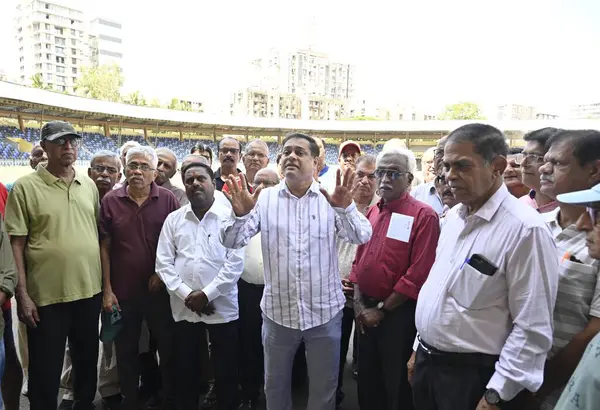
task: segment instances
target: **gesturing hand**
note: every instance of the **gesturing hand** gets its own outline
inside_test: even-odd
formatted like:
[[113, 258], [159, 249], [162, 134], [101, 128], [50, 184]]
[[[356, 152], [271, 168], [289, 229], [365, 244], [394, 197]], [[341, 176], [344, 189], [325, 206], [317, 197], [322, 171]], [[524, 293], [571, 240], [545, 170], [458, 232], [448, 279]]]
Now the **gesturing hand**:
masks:
[[341, 171], [338, 167], [336, 178], [336, 187], [331, 195], [323, 188], [319, 189], [323, 194], [332, 207], [343, 208], [347, 208], [352, 203], [354, 194], [353, 183], [355, 177], [355, 173], [350, 167], [345, 170], [343, 181], [341, 179]]
[[238, 185], [234, 178], [226, 178], [225, 181], [229, 189], [229, 193], [222, 191], [231, 203], [233, 211], [235, 212], [236, 216], [240, 217], [245, 215], [252, 211], [256, 203], [263, 186], [262, 184], [256, 188], [253, 194], [249, 193], [245, 176], [241, 173], [241, 189]]

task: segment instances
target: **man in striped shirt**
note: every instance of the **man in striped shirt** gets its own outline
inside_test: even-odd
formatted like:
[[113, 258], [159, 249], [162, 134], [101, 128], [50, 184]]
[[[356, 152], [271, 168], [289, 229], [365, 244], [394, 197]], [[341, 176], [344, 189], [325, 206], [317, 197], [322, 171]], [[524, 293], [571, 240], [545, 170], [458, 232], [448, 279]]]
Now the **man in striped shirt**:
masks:
[[[559, 273], [560, 277], [554, 315], [553, 344], [544, 369], [544, 382], [535, 396], [541, 403], [541, 410], [553, 409], [565, 385], [571, 376], [590, 341], [600, 330], [600, 262], [589, 255], [586, 243], [586, 232], [577, 229], [576, 222], [586, 210], [582, 206], [559, 202], [559, 208], [543, 215], [555, 241], [560, 263]], [[544, 158], [544, 163], [540, 168], [542, 193], [555, 201], [560, 194], [588, 189], [600, 182], [600, 132], [593, 130], [561, 130], [551, 136], [547, 143], [548, 150]]]
[[235, 216], [222, 230], [221, 237], [224, 245], [231, 248], [241, 248], [260, 231], [265, 273], [265, 289], [261, 304], [263, 315], [263, 341], [265, 356], [265, 390], [268, 410], [292, 410], [290, 389], [293, 358], [300, 342], [304, 341], [306, 347], [309, 378], [308, 410], [334, 410], [340, 351], [342, 309], [345, 301], [340, 282], [335, 234], [349, 242], [357, 244], [365, 243], [370, 239], [372, 231], [370, 223], [358, 210], [353, 200], [352, 187], [355, 172], [348, 168], [342, 181], [338, 170], [336, 187], [329, 195], [313, 178], [319, 155], [319, 149], [313, 137], [297, 133], [288, 135], [284, 140], [281, 163], [285, 179], [278, 186], [265, 189], [260, 198], [261, 186], [251, 196], [246, 187], [245, 177], [240, 187], [233, 181], [228, 179], [229, 195]]

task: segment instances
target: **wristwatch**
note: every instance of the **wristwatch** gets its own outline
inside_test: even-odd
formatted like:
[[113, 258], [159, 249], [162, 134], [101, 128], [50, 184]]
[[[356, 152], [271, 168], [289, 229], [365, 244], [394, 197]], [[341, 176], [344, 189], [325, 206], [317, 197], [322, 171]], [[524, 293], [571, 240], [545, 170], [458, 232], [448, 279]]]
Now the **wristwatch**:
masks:
[[494, 389], [487, 389], [484, 394], [484, 398], [486, 402], [490, 405], [497, 406], [499, 407], [502, 402], [503, 402], [498, 392]]
[[376, 308], [380, 311], [385, 314], [386, 312], [386, 310], [384, 308], [384, 301], [380, 301], [376, 306]]

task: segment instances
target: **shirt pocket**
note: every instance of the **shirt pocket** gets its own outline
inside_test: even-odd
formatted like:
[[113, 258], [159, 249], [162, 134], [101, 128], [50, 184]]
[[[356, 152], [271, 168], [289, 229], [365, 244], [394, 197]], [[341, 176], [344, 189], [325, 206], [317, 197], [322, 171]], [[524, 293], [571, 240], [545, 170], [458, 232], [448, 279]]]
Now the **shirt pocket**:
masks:
[[449, 288], [449, 294], [463, 307], [470, 310], [479, 310], [491, 307], [497, 305], [500, 301], [506, 297], [507, 291], [506, 281], [499, 270], [493, 276], [485, 275], [481, 273], [470, 265], [465, 263], [463, 267], [458, 273], [455, 279]]

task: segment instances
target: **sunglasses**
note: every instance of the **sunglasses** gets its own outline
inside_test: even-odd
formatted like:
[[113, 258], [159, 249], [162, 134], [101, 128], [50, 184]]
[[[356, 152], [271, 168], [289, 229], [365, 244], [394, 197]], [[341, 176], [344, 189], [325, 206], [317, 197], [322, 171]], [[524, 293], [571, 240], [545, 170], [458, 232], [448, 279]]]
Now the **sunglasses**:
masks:
[[375, 174], [376, 178], [381, 179], [385, 176], [389, 176], [392, 180], [397, 180], [404, 175], [408, 174], [408, 172], [401, 172], [394, 170], [380, 169], [376, 169]]

